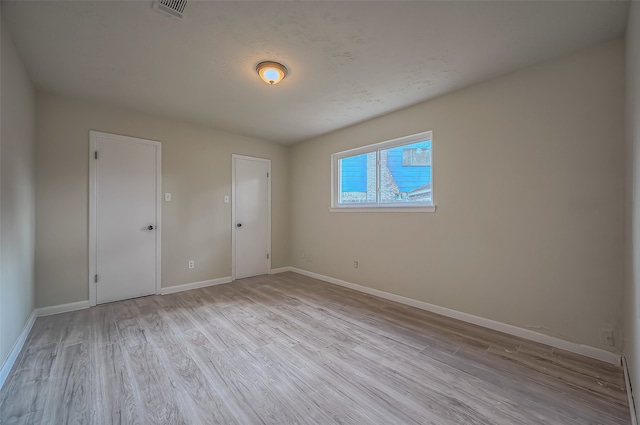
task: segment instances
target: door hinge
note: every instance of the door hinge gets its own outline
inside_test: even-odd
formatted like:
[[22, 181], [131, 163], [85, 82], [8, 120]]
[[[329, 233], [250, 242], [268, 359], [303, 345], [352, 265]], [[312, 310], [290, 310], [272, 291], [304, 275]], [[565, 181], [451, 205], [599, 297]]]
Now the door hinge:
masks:
[[97, 284], [98, 280], [98, 276], [96, 273], [94, 276], [94, 282], [96, 282]]
[[94, 158], [97, 159], [98, 159], [98, 153], [96, 150], [94, 153]]
[[269, 253], [267, 253], [267, 259], [271, 258], [270, 257]]
[[267, 178], [269, 178], [269, 173], [267, 171]]

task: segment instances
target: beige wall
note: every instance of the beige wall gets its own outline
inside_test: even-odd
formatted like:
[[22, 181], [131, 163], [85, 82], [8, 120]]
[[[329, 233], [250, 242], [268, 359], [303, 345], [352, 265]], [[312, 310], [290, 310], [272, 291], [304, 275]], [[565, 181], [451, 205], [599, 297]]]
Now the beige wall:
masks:
[[[163, 158], [162, 168], [163, 192], [172, 192], [172, 202], [162, 204], [162, 287], [231, 276], [231, 204], [222, 202], [224, 195], [231, 195], [231, 155], [235, 153], [272, 159], [272, 268], [288, 266], [288, 213], [289, 156], [287, 147], [190, 124], [38, 92], [36, 121], [37, 217], [36, 240], [36, 303], [38, 307], [88, 300], [88, 164], [89, 130], [94, 130], [161, 141]], [[193, 258], [197, 268], [189, 270], [186, 263]]]
[[640, 5], [636, 2], [631, 2], [627, 28], [626, 41], [627, 112], [626, 119], [628, 157], [627, 168], [628, 173], [627, 200], [628, 209], [627, 226], [627, 261], [624, 298], [625, 302], [624, 308], [625, 314], [624, 319], [624, 353], [627, 360], [630, 372], [632, 386], [635, 390], [636, 407], [638, 403], [638, 389], [640, 389], [640, 260], [640, 191], [640, 80]]
[[[596, 347], [620, 351], [599, 344], [599, 328], [614, 328], [620, 337], [623, 269], [624, 173], [623, 169], [624, 43], [618, 40], [524, 70], [300, 144], [292, 148], [292, 265], [313, 272]], [[434, 178], [437, 213], [330, 213], [330, 155], [336, 152], [427, 130], [434, 130]], [[353, 260], [359, 261], [359, 269], [353, 269]]]
[[24, 327], [34, 307], [34, 280], [33, 276], [34, 254], [34, 206], [35, 194], [33, 150], [34, 142], [35, 96], [32, 85], [8, 33], [2, 24], [1, 34], [0, 105], [0, 148], [1, 152], [0, 175], [0, 330], [0, 366], [3, 364]]

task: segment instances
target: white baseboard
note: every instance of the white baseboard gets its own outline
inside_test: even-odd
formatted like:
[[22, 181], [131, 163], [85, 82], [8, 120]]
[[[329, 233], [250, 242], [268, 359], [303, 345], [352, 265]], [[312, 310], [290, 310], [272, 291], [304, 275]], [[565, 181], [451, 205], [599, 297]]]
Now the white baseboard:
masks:
[[0, 389], [1, 389], [16, 361], [19, 354], [23, 347], [28, 335], [32, 328], [37, 316], [37, 310], [34, 309], [28, 318], [18, 338], [4, 363], [0, 369]]
[[65, 304], [59, 305], [50, 306], [36, 309], [38, 318], [40, 317], [80, 310], [89, 308], [91, 303], [87, 300], [83, 301]]
[[625, 381], [628, 399], [628, 403], [630, 411], [631, 425], [638, 425], [638, 423], [633, 394], [632, 392], [631, 379], [626, 358], [623, 354], [622, 357], [623, 372]]
[[621, 365], [621, 355], [598, 348], [572, 342], [526, 329], [447, 308], [371, 288], [297, 268], [291, 266], [290, 271], [330, 283], [414, 307], [494, 330], [575, 353], [617, 365]]
[[172, 286], [161, 289], [161, 294], [165, 295], [185, 291], [195, 289], [227, 283], [232, 282], [232, 276], [225, 277], [209, 280], [191, 283]]
[[[167, 287], [161, 289], [161, 294], [164, 295], [194, 289], [232, 282], [232, 277], [225, 277], [216, 279], [179, 285]], [[37, 317], [39, 317], [68, 312], [89, 308], [91, 303], [88, 301], [83, 301], [66, 304], [52, 306], [36, 309]]]
[[271, 269], [270, 274], [277, 274], [286, 272], [293, 271], [293, 268], [288, 266], [286, 267], [277, 268], [275, 269]]

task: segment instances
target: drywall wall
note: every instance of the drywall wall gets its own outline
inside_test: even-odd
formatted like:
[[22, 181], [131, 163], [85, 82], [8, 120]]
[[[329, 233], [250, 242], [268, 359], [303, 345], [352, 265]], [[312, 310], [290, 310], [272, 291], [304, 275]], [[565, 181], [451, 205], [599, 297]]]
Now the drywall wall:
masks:
[[34, 245], [35, 211], [34, 150], [35, 96], [34, 89], [9, 35], [1, 24], [0, 111], [0, 243], [0, 366], [5, 362], [34, 308]]
[[[172, 192], [172, 202], [162, 204], [162, 286], [166, 287], [231, 276], [231, 203], [223, 203], [224, 195], [231, 195], [231, 157], [233, 153], [272, 159], [272, 268], [288, 266], [288, 211], [289, 153], [285, 146], [217, 131], [200, 126], [39, 92], [37, 96], [36, 140], [37, 198], [36, 256], [36, 303], [38, 307], [88, 300], [88, 167], [89, 131], [94, 130], [153, 140], [162, 141], [162, 192]], [[195, 260], [195, 269], [187, 269], [188, 260]]]
[[[599, 329], [612, 328], [620, 337], [623, 275], [624, 157], [624, 42], [616, 40], [567, 57], [537, 65], [292, 147], [291, 157], [292, 241], [290, 255], [294, 267], [596, 347], [619, 352], [620, 346], [610, 348], [599, 343]], [[433, 130], [434, 186], [436, 213], [330, 212], [331, 153], [425, 131]]]
[[627, 180], [627, 222], [626, 257], [627, 261], [626, 268], [624, 302], [624, 352], [629, 369], [636, 407], [639, 401], [638, 396], [640, 392], [640, 240], [640, 86], [640, 5], [636, 2], [631, 2], [629, 13], [626, 37], [626, 73], [627, 93], [626, 102]]

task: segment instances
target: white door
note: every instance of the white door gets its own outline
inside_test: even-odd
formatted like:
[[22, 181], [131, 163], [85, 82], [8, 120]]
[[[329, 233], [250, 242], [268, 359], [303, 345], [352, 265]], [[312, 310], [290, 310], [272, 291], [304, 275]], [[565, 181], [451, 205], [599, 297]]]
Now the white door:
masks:
[[146, 295], [155, 294], [159, 288], [160, 236], [158, 228], [160, 188], [161, 144], [157, 142], [91, 131], [90, 135], [91, 151], [91, 223], [92, 255], [90, 283], [92, 303], [103, 303]]
[[269, 273], [271, 261], [270, 254], [270, 160], [233, 155], [233, 215], [233, 256], [234, 278], [238, 279], [252, 276], [261, 275]]

